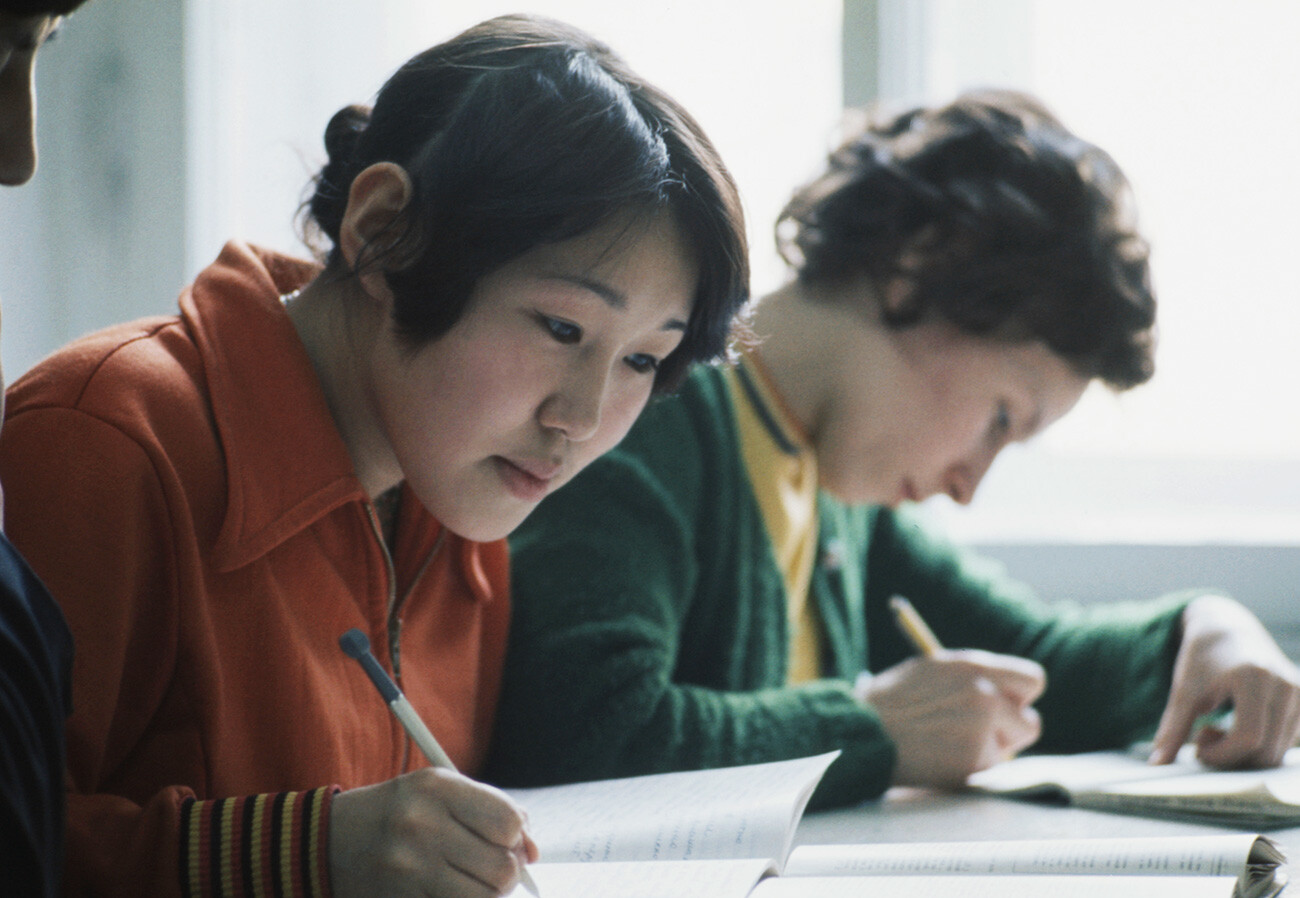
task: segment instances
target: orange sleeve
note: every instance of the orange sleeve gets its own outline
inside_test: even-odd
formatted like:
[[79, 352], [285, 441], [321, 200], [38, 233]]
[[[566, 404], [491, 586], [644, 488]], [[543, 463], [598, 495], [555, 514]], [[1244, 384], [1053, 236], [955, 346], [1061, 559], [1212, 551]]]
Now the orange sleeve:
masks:
[[[68, 824], [64, 889], [67, 894], [128, 895], [328, 895], [328, 813], [334, 788], [207, 801], [196, 800], [193, 788], [180, 785], [158, 788], [140, 781], [138, 752], [144, 733], [166, 727], [168, 696], [185, 690], [177, 667], [182, 595], [193, 601], [196, 588], [193, 521], [177, 504], [176, 474], [166, 460], [110, 423], [75, 409], [19, 406], [5, 425], [0, 440], [0, 477], [6, 485], [6, 515], [12, 540], [49, 587], [63, 609], [74, 638], [73, 713], [68, 726]], [[205, 783], [202, 752], [195, 735], [178, 726], [174, 746], [160, 762], [180, 782]]]

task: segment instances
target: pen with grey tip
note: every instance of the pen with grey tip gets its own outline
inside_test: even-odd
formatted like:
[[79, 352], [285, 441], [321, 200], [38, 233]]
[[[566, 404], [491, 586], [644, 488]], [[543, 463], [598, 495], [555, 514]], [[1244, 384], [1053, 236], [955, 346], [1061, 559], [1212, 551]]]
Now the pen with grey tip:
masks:
[[[352, 628], [340, 637], [339, 644], [346, 654], [358, 661], [389, 707], [432, 766], [455, 771], [455, 766], [403, 693], [374, 657], [370, 649], [368, 637], [358, 629]], [[520, 884], [531, 894], [540, 898], [539, 890], [526, 868], [520, 866]]]

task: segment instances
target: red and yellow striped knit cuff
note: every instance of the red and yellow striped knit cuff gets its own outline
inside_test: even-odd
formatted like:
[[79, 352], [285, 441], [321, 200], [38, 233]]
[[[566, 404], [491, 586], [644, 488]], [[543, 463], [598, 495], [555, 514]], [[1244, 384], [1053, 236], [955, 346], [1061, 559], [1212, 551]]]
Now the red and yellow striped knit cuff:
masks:
[[195, 898], [329, 898], [328, 833], [329, 809], [337, 787], [327, 787], [303, 792], [288, 792], [203, 801], [188, 798], [181, 807], [180, 869], [183, 895]]

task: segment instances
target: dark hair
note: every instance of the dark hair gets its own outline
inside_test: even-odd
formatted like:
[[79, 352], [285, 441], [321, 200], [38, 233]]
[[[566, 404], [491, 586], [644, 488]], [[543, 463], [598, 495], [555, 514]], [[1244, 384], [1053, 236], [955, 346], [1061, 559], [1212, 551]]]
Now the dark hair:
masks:
[[693, 361], [715, 358], [724, 352], [733, 319], [748, 295], [747, 253], [739, 195], [719, 156], [695, 121], [667, 95], [636, 77], [608, 47], [570, 25], [530, 16], [503, 16], [480, 24], [408, 61], [384, 84], [371, 109], [354, 105], [337, 112], [324, 134], [329, 161], [315, 179], [315, 193], [305, 206], [309, 221], [333, 243], [325, 262], [339, 264], [338, 236], [351, 182], [365, 167], [384, 160], [402, 165], [415, 186], [392, 251], [374, 253], [395, 296], [394, 315], [396, 330], [416, 346], [440, 337], [457, 322], [479, 279], [532, 248], [580, 236], [620, 214], [668, 210], [701, 260], [697, 290], [683, 343], [659, 366], [655, 389], [675, 387]]
[[0, 12], [25, 17], [44, 15], [66, 15], [72, 12], [84, 4], [87, 0], [0, 0]]
[[904, 304], [884, 311], [887, 323], [900, 328], [937, 314], [967, 333], [1011, 340], [1041, 340], [1081, 374], [1124, 390], [1153, 376], [1155, 301], [1150, 282], [1147, 244], [1136, 231], [1128, 182], [1110, 155], [1070, 133], [1041, 103], [1026, 95], [1006, 90], [965, 93], [947, 107], [917, 109], [877, 121], [866, 120], [830, 157], [827, 170], [795, 194], [777, 220], [778, 248], [804, 283], [832, 283], [865, 273], [878, 287], [901, 275], [912, 288]]

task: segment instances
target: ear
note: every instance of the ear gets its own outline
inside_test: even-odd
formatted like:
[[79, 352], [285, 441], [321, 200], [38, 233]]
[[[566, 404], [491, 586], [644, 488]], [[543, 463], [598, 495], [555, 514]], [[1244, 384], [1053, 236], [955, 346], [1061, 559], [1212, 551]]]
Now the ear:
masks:
[[366, 269], [365, 262], [378, 250], [386, 248], [394, 238], [390, 230], [404, 211], [413, 193], [411, 178], [402, 167], [392, 162], [380, 162], [367, 167], [354, 178], [340, 229], [339, 248], [349, 267], [355, 271], [360, 269], [359, 278], [368, 292], [378, 290], [387, 295], [387, 284], [378, 269]]
[[900, 276], [894, 276], [885, 281], [878, 290], [878, 294], [882, 312], [886, 319], [894, 319], [905, 314], [913, 302], [914, 287], [908, 280]]
[[916, 310], [916, 292], [912, 275], [923, 270], [928, 260], [936, 251], [939, 233], [937, 226], [931, 225], [923, 228], [902, 247], [898, 257], [897, 268], [902, 273], [891, 277], [879, 289], [882, 310], [888, 318], [914, 314]]

